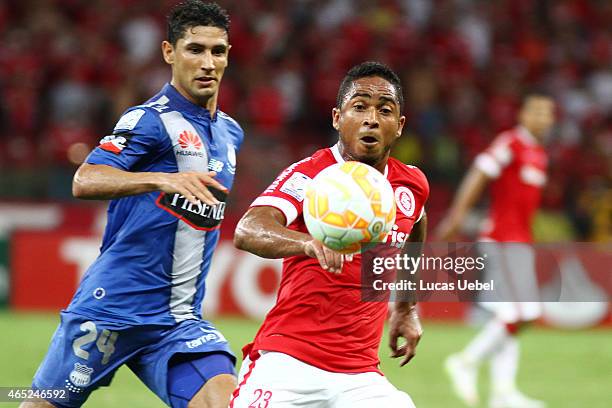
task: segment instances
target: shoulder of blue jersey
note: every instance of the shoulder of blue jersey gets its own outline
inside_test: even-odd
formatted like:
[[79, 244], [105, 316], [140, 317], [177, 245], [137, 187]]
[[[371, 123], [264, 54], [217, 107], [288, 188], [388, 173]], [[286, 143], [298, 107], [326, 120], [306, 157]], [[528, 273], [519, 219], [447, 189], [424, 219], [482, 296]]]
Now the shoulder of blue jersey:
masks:
[[115, 131], [121, 130], [125, 131], [129, 131], [134, 129], [138, 124], [146, 112], [143, 108], [133, 108], [122, 115], [116, 124], [114, 128]]
[[129, 144], [134, 135], [144, 136], [149, 139], [159, 137], [158, 127], [159, 119], [159, 114], [164, 110], [159, 107], [168, 108], [162, 105], [154, 106], [155, 102], [131, 107], [125, 111], [116, 123], [110, 135], [103, 137], [99, 143], [99, 148], [117, 155], [121, 153]]
[[131, 107], [122, 115], [115, 126], [114, 131], [130, 131], [136, 128], [136, 126], [144, 120], [150, 120], [154, 118], [158, 118], [160, 114], [169, 109], [167, 105], [169, 101], [165, 95], [161, 97], [144, 104]]
[[231, 134], [235, 137], [233, 142], [236, 150], [239, 150], [242, 144], [244, 137], [244, 132], [242, 128], [237, 121], [227, 114], [219, 110], [218, 113], [218, 119], [225, 123], [230, 134]]
[[220, 118], [226, 121], [230, 124], [239, 129], [241, 133], [243, 130], [242, 128], [236, 120], [231, 117], [231, 116], [224, 112], [219, 110], [218, 113], [219, 118]]

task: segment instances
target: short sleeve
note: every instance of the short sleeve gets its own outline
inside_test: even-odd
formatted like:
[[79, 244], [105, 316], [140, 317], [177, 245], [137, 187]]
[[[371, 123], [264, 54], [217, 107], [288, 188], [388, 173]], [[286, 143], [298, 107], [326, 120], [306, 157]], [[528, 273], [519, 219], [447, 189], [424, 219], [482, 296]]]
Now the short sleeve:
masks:
[[415, 190], [416, 196], [416, 209], [415, 213], [419, 215], [416, 217], [415, 224], [421, 221], [421, 220], [426, 213], [426, 204], [428, 200], [430, 192], [430, 188], [428, 180], [426, 176], [423, 171], [418, 168], [413, 166], [409, 166], [416, 170], [415, 173], [416, 174], [415, 181], [416, 186]]
[[93, 164], [102, 164], [107, 165], [128, 171], [132, 168], [139, 159], [155, 150], [159, 146], [161, 138], [161, 130], [158, 117], [149, 110], [142, 108], [135, 108], [126, 112], [119, 120], [115, 126], [111, 134], [101, 139], [100, 143], [89, 155], [86, 160], [86, 163]]
[[310, 165], [310, 157], [287, 167], [274, 181], [251, 205], [251, 207], [266, 206], [270, 206], [278, 209], [284, 214], [287, 226], [294, 222], [302, 213], [304, 196], [306, 187], [311, 180], [312, 169]]
[[474, 163], [475, 167], [482, 171], [489, 177], [494, 179], [499, 177], [503, 169], [509, 165], [513, 161], [512, 139], [505, 135], [501, 135], [496, 138], [488, 148], [477, 156]]
[[424, 204], [421, 208], [421, 210], [419, 216], [415, 222], [415, 224], [421, 221], [421, 220], [426, 213], [425, 209], [425, 205]]

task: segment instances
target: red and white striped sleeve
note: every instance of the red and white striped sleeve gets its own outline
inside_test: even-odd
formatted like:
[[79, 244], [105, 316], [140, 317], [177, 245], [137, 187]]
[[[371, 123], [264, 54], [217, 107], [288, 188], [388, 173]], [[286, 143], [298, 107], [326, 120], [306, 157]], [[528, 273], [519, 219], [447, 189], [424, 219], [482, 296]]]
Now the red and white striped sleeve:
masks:
[[288, 166], [261, 195], [253, 201], [250, 207], [267, 206], [276, 208], [284, 214], [287, 226], [294, 222], [299, 215], [301, 215], [306, 185], [312, 180], [313, 175], [312, 156]]
[[488, 148], [477, 156], [474, 163], [475, 167], [482, 171], [490, 178], [495, 179], [499, 177], [504, 169], [512, 162], [514, 154], [512, 148], [512, 137], [508, 134], [503, 133], [494, 140]]

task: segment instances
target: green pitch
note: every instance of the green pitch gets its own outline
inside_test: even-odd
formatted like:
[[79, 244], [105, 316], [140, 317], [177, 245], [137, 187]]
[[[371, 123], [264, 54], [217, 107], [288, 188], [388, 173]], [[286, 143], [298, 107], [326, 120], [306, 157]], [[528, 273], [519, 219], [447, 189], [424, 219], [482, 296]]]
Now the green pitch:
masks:
[[[545, 400], [551, 408], [580, 407], [599, 408], [609, 407], [612, 400], [612, 331], [603, 329], [586, 331], [568, 332], [537, 327], [523, 334], [519, 386], [528, 395]], [[475, 329], [457, 325], [425, 323], [425, 333], [415, 358], [409, 365], [401, 369], [397, 367], [397, 361], [388, 358], [387, 339], [383, 339], [381, 358], [383, 370], [393, 384], [409, 393], [419, 408], [462, 407], [450, 391], [449, 383], [442, 369], [443, 358], [461, 347], [475, 334]], [[49, 340], [58, 322], [57, 316], [0, 312], [0, 386], [29, 386], [32, 376], [46, 351]], [[94, 393], [85, 406], [93, 408], [104, 407], [154, 408], [164, 406], [152, 393], [147, 390], [127, 368], [122, 368], [116, 375], [111, 387], [101, 389]], [[238, 354], [240, 348], [251, 339], [258, 327], [258, 322], [239, 319], [217, 319], [213, 322], [226, 336]], [[482, 401], [486, 401], [487, 370], [482, 370]], [[18, 404], [0, 403], [0, 407], [14, 407]]]

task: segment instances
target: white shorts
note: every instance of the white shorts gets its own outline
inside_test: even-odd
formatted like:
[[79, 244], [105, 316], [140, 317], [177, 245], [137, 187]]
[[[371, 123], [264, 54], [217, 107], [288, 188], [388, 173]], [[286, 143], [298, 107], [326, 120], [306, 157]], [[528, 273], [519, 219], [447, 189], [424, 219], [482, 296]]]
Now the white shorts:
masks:
[[506, 323], [513, 323], [538, 319], [542, 314], [542, 304], [536, 300], [540, 299], [538, 285], [535, 270], [535, 254], [530, 245], [519, 243], [502, 243], [486, 242], [479, 246], [481, 254], [486, 254], [485, 281], [494, 280], [495, 292], [491, 293], [481, 293], [479, 305], [492, 312], [501, 320]]
[[353, 374], [329, 372], [310, 365], [283, 353], [262, 351], [260, 357], [252, 362], [248, 357], [244, 360], [239, 374], [238, 387], [230, 404], [230, 408], [283, 408], [298, 407], [321, 408], [370, 408], [374, 407], [415, 408], [410, 396], [396, 388], [383, 376], [378, 373], [372, 372]]

